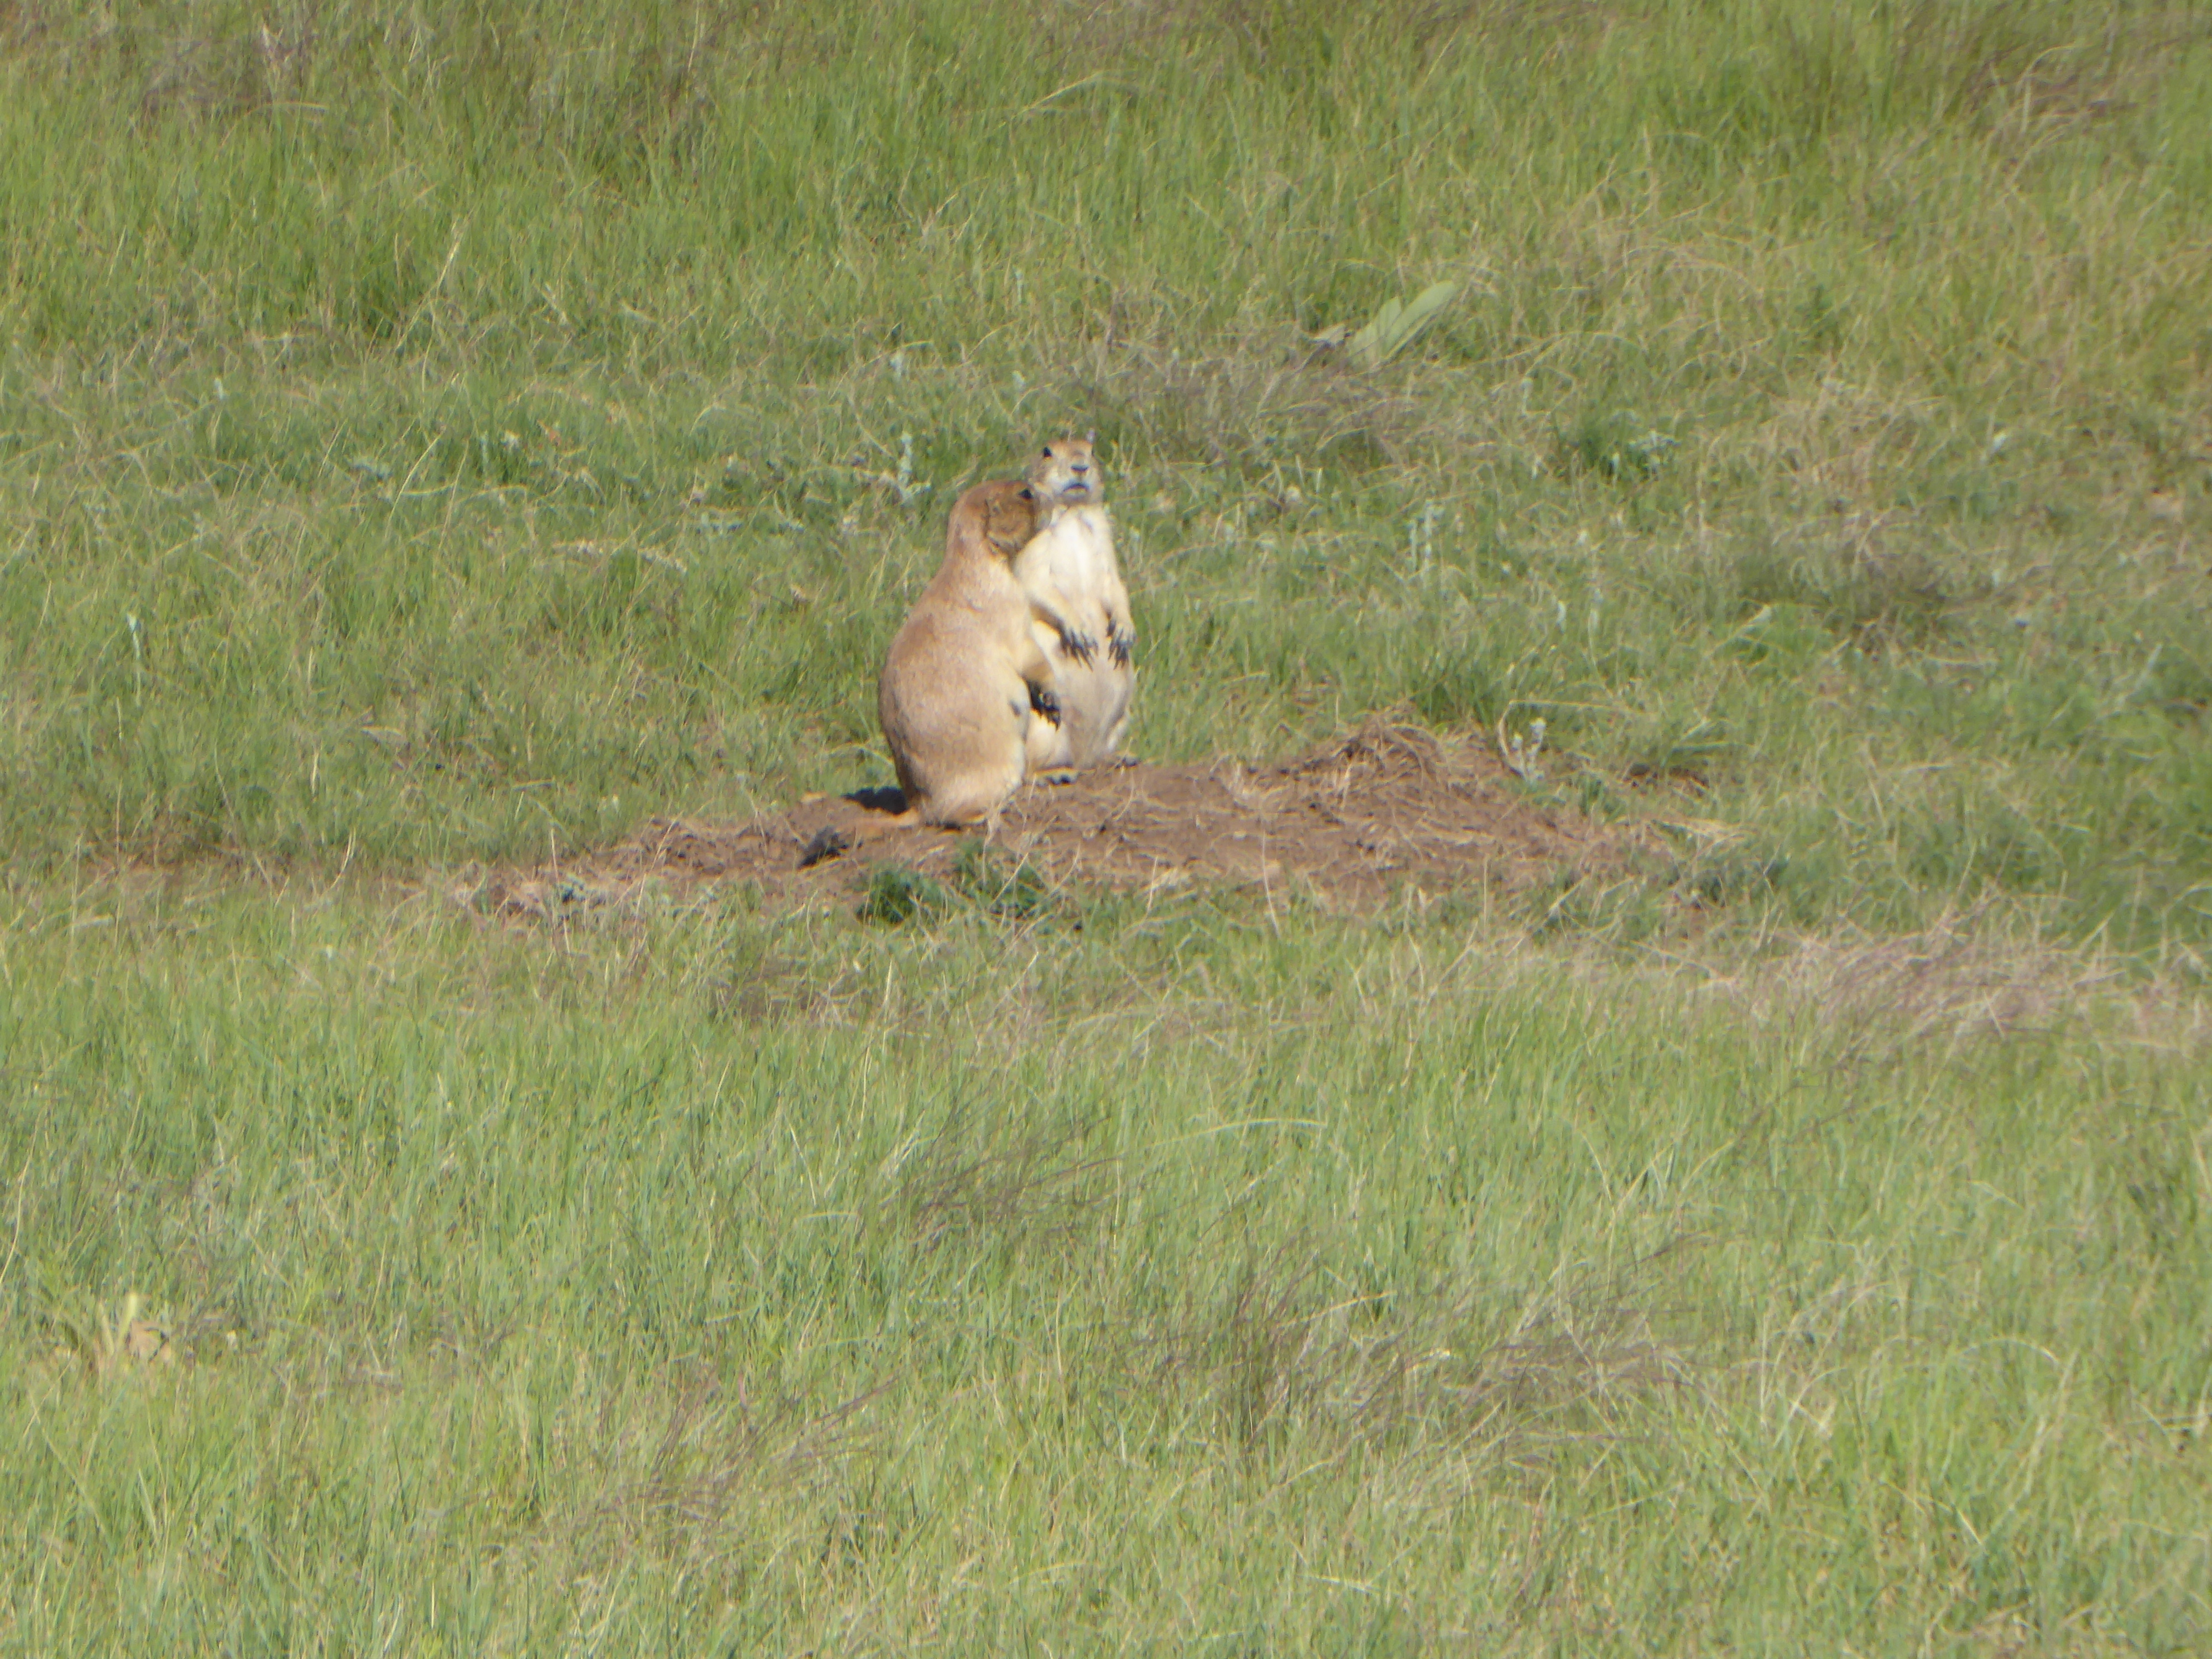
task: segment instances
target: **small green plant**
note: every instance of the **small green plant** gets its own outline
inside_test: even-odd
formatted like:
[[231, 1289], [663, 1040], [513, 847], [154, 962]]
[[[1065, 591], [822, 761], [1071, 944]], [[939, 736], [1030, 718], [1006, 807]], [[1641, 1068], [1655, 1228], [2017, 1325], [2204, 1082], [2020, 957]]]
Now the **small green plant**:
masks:
[[902, 866], [878, 865], [872, 869], [859, 914], [869, 921], [893, 926], [918, 921], [943, 920], [963, 910], [1010, 921], [1033, 921], [1055, 908], [1056, 897], [1036, 867], [1024, 861], [1008, 862], [981, 838], [969, 837], [959, 845], [949, 882], [942, 882]]
[[1586, 411], [1555, 434], [1555, 446], [1569, 470], [1623, 483], [1636, 483], [1658, 474], [1680, 439], [1629, 410]]
[[955, 904], [954, 896], [945, 886], [928, 877], [902, 866], [878, 865], [871, 871], [866, 893], [859, 912], [866, 920], [894, 927], [945, 915]]
[[1369, 323], [1348, 337], [1346, 349], [1353, 363], [1364, 371], [1375, 371], [1396, 356], [1437, 320], [1459, 292], [1459, 284], [1441, 281], [1425, 289], [1409, 301], [1389, 299]]

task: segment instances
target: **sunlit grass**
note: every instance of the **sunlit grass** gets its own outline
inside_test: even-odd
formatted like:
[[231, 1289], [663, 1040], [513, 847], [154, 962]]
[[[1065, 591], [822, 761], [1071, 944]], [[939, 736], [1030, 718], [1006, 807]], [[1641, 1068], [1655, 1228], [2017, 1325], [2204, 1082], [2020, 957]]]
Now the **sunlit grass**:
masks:
[[[773, 924], [723, 902], [543, 935], [481, 929], [447, 904], [102, 885], [13, 915], [6, 936], [15, 1258], [9, 1389], [33, 1437], [11, 1509], [15, 1637], [33, 1648], [207, 1645], [242, 1623], [280, 1626], [288, 1644], [566, 1644], [603, 1619], [628, 1644], [780, 1643], [1182, 1644], [1230, 1626], [1259, 1646], [1565, 1642], [1612, 1651], [1945, 1636], [2185, 1648], [2204, 1629], [2203, 1422], [2203, 1011], [2100, 977], [2090, 963], [1965, 936], [1798, 956], [1729, 989], [1478, 941], [1309, 922], [1284, 939], [1206, 901], [1018, 933], [981, 911], [865, 935], [835, 916]], [[131, 1285], [190, 1358], [143, 1371], [43, 1358], [82, 1307]]]
[[[2212, 936], [2212, 24], [2188, 5], [1597, 6], [502, 7], [0, 6], [0, 1643], [27, 1651], [2197, 1652], [2209, 1636], [2204, 945]], [[1155, 759], [1278, 756], [1376, 714], [1489, 733], [1542, 803], [1635, 822], [1647, 853], [1617, 885], [1407, 902], [1360, 921], [1200, 892], [1105, 898], [975, 852], [943, 883], [882, 872], [857, 916], [664, 887], [538, 928], [496, 924], [458, 902], [477, 861], [566, 857], [660, 813], [733, 816], [888, 779], [870, 690], [881, 650], [938, 552], [945, 503], [1063, 425], [1097, 429], [1143, 641], [1136, 750]]]
[[[1057, 14], [1054, 25], [911, 18], [894, 49], [854, 60], [811, 20], [666, 8], [608, 37], [550, 13], [422, 19], [342, 7], [268, 21], [206, 9], [21, 24], [9, 52], [0, 416], [8, 844], [47, 868], [86, 849], [407, 865], [574, 848], [660, 810], [715, 812], [886, 779], [868, 694], [874, 659], [930, 559], [948, 495], [1065, 422], [1101, 429], [1147, 641], [1140, 745], [1158, 757], [1274, 753], [1389, 707], [1444, 725], [1537, 720], [1603, 782], [1671, 776], [1711, 790], [1696, 813], [1748, 830], [1806, 920], [1869, 905], [1908, 921], [1989, 887], [2064, 897], [2076, 929], [2198, 941], [2205, 933], [2207, 580], [2194, 530], [2206, 496], [2207, 36], [2191, 12], [2142, 8], [2090, 29], [2073, 9], [1924, 7], [1832, 23], [1705, 9], [1315, 27], [1291, 11]], [[1406, 303], [1424, 327], [1373, 350]]]

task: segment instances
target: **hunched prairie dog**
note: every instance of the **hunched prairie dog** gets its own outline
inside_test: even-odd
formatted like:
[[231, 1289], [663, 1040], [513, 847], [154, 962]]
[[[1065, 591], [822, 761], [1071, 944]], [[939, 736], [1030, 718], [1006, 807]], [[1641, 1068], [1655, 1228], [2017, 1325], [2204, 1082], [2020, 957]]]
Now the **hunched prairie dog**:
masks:
[[1060, 773], [1097, 764], [1115, 756], [1126, 734], [1133, 693], [1134, 632], [1103, 497], [1103, 472], [1095, 457], [1092, 435], [1048, 442], [1027, 471], [1042, 514], [1038, 532], [1014, 561], [1012, 572], [1030, 600], [1034, 640], [1052, 665], [1060, 700], [1060, 720], [1034, 723], [1028, 736], [1030, 774]]
[[890, 647], [878, 683], [879, 719], [908, 806], [925, 823], [945, 826], [992, 821], [1024, 778], [1030, 728], [1060, 718], [1052, 668], [1030, 633], [1030, 607], [1009, 565], [1034, 535], [1042, 504], [1032, 488], [1018, 479], [978, 483], [961, 495], [950, 517], [944, 562], [916, 601]]

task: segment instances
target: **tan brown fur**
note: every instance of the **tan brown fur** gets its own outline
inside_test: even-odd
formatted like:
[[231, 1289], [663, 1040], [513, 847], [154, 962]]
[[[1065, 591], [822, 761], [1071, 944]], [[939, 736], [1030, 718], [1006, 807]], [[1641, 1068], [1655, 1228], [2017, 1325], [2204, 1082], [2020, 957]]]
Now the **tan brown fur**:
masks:
[[1091, 438], [1061, 438], [1046, 445], [1029, 469], [1028, 482], [1038, 497], [1041, 516], [1037, 532], [1013, 562], [1012, 573], [1030, 602], [1032, 636], [1051, 665], [1061, 705], [1059, 722], [1033, 724], [1028, 737], [1030, 775], [1060, 775], [1113, 759], [1126, 735], [1133, 696], [1134, 633], [1127, 592], [1115, 554], [1109, 520], [1103, 503], [1103, 477]]
[[908, 807], [923, 822], [941, 826], [992, 821], [1024, 778], [1030, 726], [1048, 724], [1058, 710], [1052, 668], [1030, 634], [1030, 606], [1009, 565], [1035, 533], [1041, 505], [1034, 490], [1020, 480], [1001, 480], [975, 485], [959, 498], [950, 518], [944, 563], [919, 598], [891, 645], [878, 681], [881, 725]]

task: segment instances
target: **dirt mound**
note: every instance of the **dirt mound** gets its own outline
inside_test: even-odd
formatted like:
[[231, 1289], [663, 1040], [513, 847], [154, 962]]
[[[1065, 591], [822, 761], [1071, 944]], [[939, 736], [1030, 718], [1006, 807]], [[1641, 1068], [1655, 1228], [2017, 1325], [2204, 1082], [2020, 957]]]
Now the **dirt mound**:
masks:
[[[1625, 853], [1620, 835], [1576, 812], [1533, 804], [1501, 760], [1480, 739], [1441, 739], [1419, 729], [1376, 726], [1286, 763], [1250, 768], [1231, 762], [1182, 767], [1137, 763], [1085, 774], [1069, 784], [1025, 787], [1005, 813], [996, 845], [1052, 883], [1152, 891], [1192, 883], [1310, 896], [1329, 908], [1365, 909], [1407, 888], [1433, 894], [1478, 883], [1511, 890], [1559, 878], [1617, 870]], [[951, 873], [963, 836], [891, 821], [903, 804], [895, 790], [809, 799], [786, 811], [739, 824], [654, 819], [632, 842], [559, 866], [494, 877], [476, 897], [507, 912], [549, 916], [621, 898], [650, 880], [684, 887], [704, 882], [750, 881], [771, 902], [861, 891], [876, 866], [893, 865], [935, 877]]]

